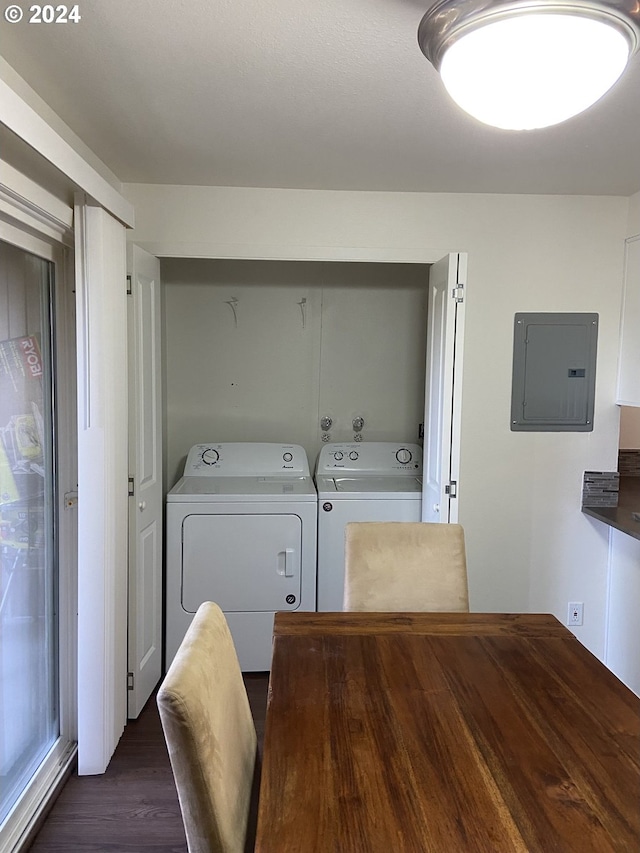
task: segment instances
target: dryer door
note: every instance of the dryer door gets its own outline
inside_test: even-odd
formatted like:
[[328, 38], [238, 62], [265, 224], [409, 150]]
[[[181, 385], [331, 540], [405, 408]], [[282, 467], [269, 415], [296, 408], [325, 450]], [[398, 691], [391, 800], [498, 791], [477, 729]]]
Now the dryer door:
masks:
[[208, 600], [215, 601], [226, 612], [294, 610], [300, 605], [301, 571], [302, 521], [297, 515], [241, 514], [195, 514], [184, 517], [182, 533], [182, 606], [188, 612], [195, 612], [202, 602]]

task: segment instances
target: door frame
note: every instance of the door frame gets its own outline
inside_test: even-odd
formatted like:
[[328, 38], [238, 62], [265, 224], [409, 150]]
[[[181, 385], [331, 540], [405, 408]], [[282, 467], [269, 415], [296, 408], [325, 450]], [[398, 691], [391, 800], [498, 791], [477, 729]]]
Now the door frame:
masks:
[[[239, 246], [214, 243], [198, 244], [183, 244], [156, 243], [135, 240], [135, 231], [127, 234], [128, 241], [159, 259], [170, 258], [225, 260], [235, 260], [347, 262], [385, 264], [411, 263], [425, 266], [425, 289], [428, 289], [428, 267], [451, 254], [450, 250], [440, 247], [409, 247], [401, 249], [384, 247], [304, 246], [281, 245], [263, 246], [245, 245]], [[459, 479], [461, 401], [462, 397], [462, 378], [460, 370], [453, 385], [454, 393], [453, 408], [452, 453], [451, 478]], [[463, 346], [464, 330], [461, 311], [461, 318], [458, 328], [457, 349]], [[457, 520], [458, 500], [447, 511], [447, 520]], [[464, 259], [466, 273], [467, 254], [460, 251], [459, 256]], [[166, 455], [163, 449], [163, 468], [166, 462]], [[166, 631], [166, 613], [164, 622]]]

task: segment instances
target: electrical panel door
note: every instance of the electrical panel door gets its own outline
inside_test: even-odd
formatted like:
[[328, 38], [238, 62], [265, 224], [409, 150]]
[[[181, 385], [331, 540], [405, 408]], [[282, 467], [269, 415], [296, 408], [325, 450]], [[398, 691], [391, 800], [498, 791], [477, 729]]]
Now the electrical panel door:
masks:
[[511, 430], [538, 431], [589, 431], [593, 430], [598, 315], [591, 313], [519, 313], [515, 315], [511, 425]]

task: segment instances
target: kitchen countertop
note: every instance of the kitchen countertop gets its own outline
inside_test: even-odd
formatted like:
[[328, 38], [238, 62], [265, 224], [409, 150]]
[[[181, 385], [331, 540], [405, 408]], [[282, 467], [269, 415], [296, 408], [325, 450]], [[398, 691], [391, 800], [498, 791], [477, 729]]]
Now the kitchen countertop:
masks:
[[618, 507], [583, 507], [581, 512], [640, 540], [640, 477], [632, 476], [620, 476]]

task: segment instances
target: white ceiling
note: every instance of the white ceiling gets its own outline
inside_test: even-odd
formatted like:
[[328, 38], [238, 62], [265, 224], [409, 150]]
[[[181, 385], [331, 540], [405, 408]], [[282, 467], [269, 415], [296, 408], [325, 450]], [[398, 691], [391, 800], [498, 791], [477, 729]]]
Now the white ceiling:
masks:
[[629, 195], [640, 190], [640, 54], [617, 85], [588, 112], [550, 129], [517, 133], [488, 128], [467, 116], [449, 100], [438, 76], [417, 47], [417, 26], [431, 0], [200, 0], [79, 0], [79, 24], [27, 24], [29, 2], [18, 0], [27, 14], [20, 24], [0, 23], [0, 43], [4, 58], [123, 181], [207, 185], [401, 191]]

